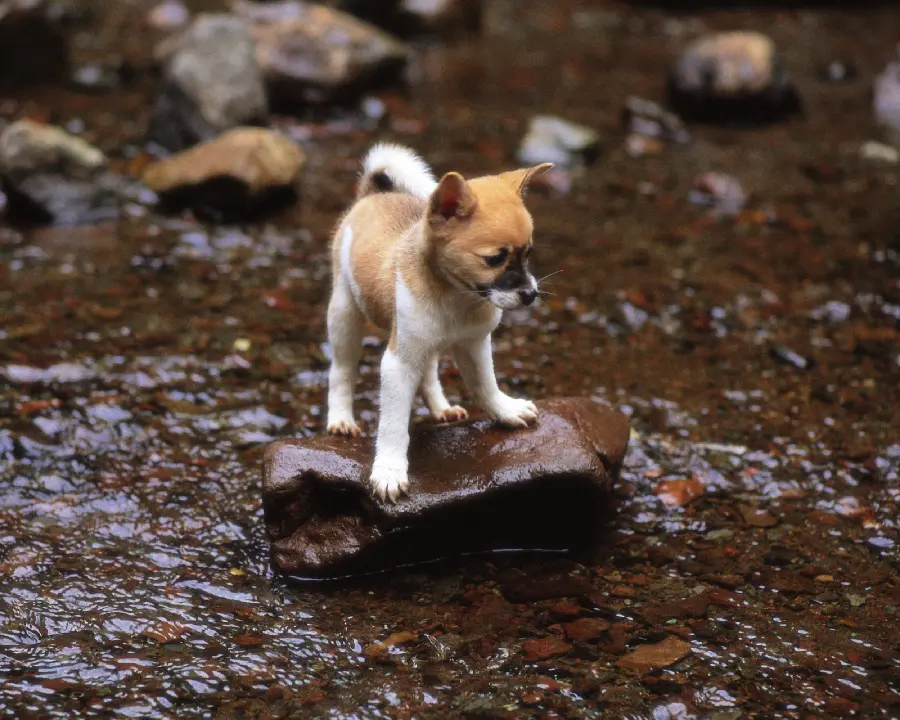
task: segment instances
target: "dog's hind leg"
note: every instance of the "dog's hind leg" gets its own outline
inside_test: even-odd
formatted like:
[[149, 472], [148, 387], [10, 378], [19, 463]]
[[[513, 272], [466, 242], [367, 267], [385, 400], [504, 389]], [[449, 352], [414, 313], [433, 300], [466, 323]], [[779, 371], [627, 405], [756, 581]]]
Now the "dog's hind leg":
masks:
[[466, 419], [468, 415], [465, 409], [460, 406], [451, 406], [444, 393], [439, 378], [439, 356], [435, 353], [428, 361], [420, 388], [421, 392], [429, 411], [436, 421], [448, 423]]
[[333, 356], [329, 374], [327, 428], [328, 434], [359, 436], [361, 431], [354, 418], [353, 407], [353, 395], [359, 372], [365, 319], [364, 314], [357, 305], [346, 279], [338, 274], [335, 280], [327, 315], [328, 334]]

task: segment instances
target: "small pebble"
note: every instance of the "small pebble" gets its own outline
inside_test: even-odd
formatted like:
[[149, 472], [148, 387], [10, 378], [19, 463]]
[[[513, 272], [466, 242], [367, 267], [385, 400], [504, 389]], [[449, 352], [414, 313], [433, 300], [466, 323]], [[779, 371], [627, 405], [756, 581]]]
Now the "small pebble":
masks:
[[190, 13], [184, 4], [176, 0], [165, 0], [154, 7], [148, 14], [146, 18], [146, 24], [154, 29], [162, 31], [171, 31], [176, 30], [186, 25], [190, 18]]
[[652, 156], [660, 154], [663, 150], [663, 145], [661, 141], [656, 138], [636, 133], [630, 133], [625, 140], [625, 150], [628, 155], [632, 157]]
[[691, 143], [691, 136], [681, 119], [675, 114], [665, 109], [655, 102], [631, 95], [626, 101], [623, 113], [623, 123], [627, 132], [634, 135], [685, 144]]
[[735, 178], [721, 173], [710, 172], [699, 175], [694, 181], [693, 187], [689, 194], [690, 201], [695, 204], [710, 206], [716, 214], [725, 215], [735, 215], [743, 209], [746, 201], [746, 195], [739, 181]]
[[814, 320], [825, 321], [836, 324], [842, 323], [850, 317], [851, 311], [851, 307], [846, 303], [839, 301], [830, 301], [822, 306], [812, 311], [810, 315]]
[[873, 141], [868, 141], [861, 146], [860, 151], [860, 155], [863, 159], [879, 161], [890, 164], [897, 164], [900, 160], [900, 150], [889, 145]]
[[826, 82], [836, 84], [847, 82], [856, 78], [858, 74], [856, 67], [850, 62], [839, 60], [835, 60], [830, 62], [821, 69], [820, 74], [821, 79]]
[[562, 167], [570, 167], [591, 162], [597, 157], [599, 146], [599, 134], [592, 129], [554, 116], [538, 115], [531, 119], [527, 135], [523, 140], [517, 155], [519, 162], [531, 165], [549, 162]]
[[809, 370], [814, 364], [813, 360], [806, 357], [784, 346], [777, 345], [772, 347], [770, 353], [774, 359], [783, 364], [791, 365], [799, 370]]

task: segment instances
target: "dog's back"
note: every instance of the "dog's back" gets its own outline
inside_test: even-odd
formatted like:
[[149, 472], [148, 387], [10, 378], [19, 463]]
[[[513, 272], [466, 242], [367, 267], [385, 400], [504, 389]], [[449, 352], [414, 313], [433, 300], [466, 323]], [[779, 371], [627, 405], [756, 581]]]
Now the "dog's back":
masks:
[[357, 304], [374, 324], [384, 330], [390, 330], [394, 312], [396, 271], [394, 249], [398, 241], [424, 216], [427, 199], [437, 184], [428, 166], [410, 150], [397, 146], [381, 144], [371, 148], [363, 162], [363, 169], [357, 188], [356, 200], [339, 224], [333, 240], [332, 254], [335, 282], [346, 281]]

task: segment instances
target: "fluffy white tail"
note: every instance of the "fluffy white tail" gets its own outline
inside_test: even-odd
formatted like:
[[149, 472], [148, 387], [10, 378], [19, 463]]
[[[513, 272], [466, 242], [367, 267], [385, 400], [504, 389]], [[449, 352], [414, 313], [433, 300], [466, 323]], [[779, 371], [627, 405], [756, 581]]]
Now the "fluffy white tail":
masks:
[[401, 146], [389, 144], [377, 144], [369, 151], [364, 160], [357, 193], [358, 198], [380, 192], [405, 192], [424, 199], [428, 198], [437, 186], [437, 182], [428, 165], [414, 151]]

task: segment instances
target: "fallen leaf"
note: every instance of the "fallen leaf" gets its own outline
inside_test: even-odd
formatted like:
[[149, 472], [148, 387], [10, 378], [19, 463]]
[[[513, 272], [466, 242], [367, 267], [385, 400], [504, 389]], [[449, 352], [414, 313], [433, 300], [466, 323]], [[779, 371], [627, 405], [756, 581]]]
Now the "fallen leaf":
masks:
[[705, 617], [709, 600], [706, 592], [701, 592], [684, 599], [645, 607], [641, 614], [652, 622], [670, 619], [679, 619], [689, 617], [697, 618]]
[[670, 636], [657, 643], [644, 645], [629, 653], [618, 660], [618, 664], [621, 668], [640, 674], [644, 674], [667, 667], [687, 656], [692, 652], [690, 645], [679, 638], [674, 636]]
[[237, 645], [246, 647], [253, 646], [258, 646], [262, 644], [264, 640], [262, 637], [249, 634], [240, 634], [235, 637], [235, 642]]
[[101, 305], [97, 303], [92, 303], [89, 307], [91, 314], [100, 319], [107, 320], [118, 320], [123, 314], [123, 309], [119, 307], [110, 307]]
[[596, 639], [609, 629], [611, 623], [601, 618], [582, 618], [564, 625], [565, 634], [568, 639], [574, 641], [586, 641]]
[[854, 519], [860, 521], [864, 527], [869, 528], [877, 525], [873, 508], [861, 504], [858, 498], [850, 496], [846, 496], [835, 503], [834, 510], [840, 516]]
[[558, 620], [568, 620], [576, 618], [582, 614], [583, 608], [579, 605], [569, 600], [561, 600], [550, 607], [548, 610], [551, 616]]
[[385, 640], [371, 644], [364, 649], [364, 656], [370, 659], [379, 657], [384, 654], [387, 649], [394, 646], [419, 641], [419, 635], [410, 631], [399, 631], [392, 634]]
[[755, 507], [748, 505], [739, 505], [739, 511], [746, 524], [752, 527], [774, 527], [777, 523], [777, 519], [771, 515]]
[[154, 640], [160, 644], [164, 644], [178, 639], [184, 635], [188, 629], [186, 626], [179, 623], [164, 622], [146, 629], [140, 633], [144, 636]]
[[662, 481], [657, 486], [655, 490], [664, 504], [669, 507], [683, 507], [704, 494], [704, 486], [701, 480], [696, 477], [688, 479], [679, 479]]
[[525, 640], [523, 646], [526, 661], [538, 661], [565, 654], [571, 650], [571, 645], [557, 638], [551, 637], [546, 638]]
[[58, 399], [53, 399], [49, 400], [40, 400], [24, 402], [17, 406], [16, 411], [23, 414], [31, 414], [39, 412], [52, 407], [59, 407], [62, 402]]
[[740, 604], [739, 595], [720, 588], [709, 589], [707, 593], [707, 597], [710, 603], [716, 605], [726, 607], [732, 607]]

